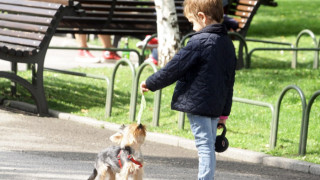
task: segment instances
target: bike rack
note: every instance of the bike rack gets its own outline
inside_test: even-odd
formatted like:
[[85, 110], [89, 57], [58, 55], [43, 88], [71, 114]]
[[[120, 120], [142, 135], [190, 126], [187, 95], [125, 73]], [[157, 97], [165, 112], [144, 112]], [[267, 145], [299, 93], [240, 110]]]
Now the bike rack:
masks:
[[[315, 51], [314, 61], [313, 64], [313, 68], [316, 69], [318, 68], [319, 61], [320, 41], [319, 41], [318, 46], [317, 48], [317, 44], [315, 36], [312, 31], [308, 30], [302, 30], [298, 35], [296, 40], [296, 44], [294, 47], [292, 44], [288, 43], [282, 43], [270, 41], [255, 40], [249, 39], [246, 41], [262, 42], [274, 44], [289, 45], [292, 47], [290, 48], [253, 48], [248, 54], [246, 62], [248, 62], [249, 66], [251, 63], [251, 57], [254, 51], [274, 51], [278, 50], [287, 51], [294, 51], [294, 53], [291, 65], [292, 68], [296, 68], [297, 60], [297, 55], [298, 51]], [[314, 42], [315, 46], [314, 48], [298, 48], [299, 41], [303, 34], [304, 35], [307, 34], [313, 39], [313, 44]]]
[[[130, 104], [130, 108], [129, 117], [131, 121], [135, 121], [136, 111], [137, 96], [139, 81], [141, 75], [143, 71], [146, 66], [151, 66], [154, 72], [157, 72], [157, 67], [152, 63], [148, 62], [144, 62], [139, 68], [135, 77], [134, 82]], [[157, 90], [154, 95], [154, 111], [153, 118], [152, 123], [153, 121], [153, 126], [159, 126], [160, 107], [161, 99], [161, 94], [162, 90]]]
[[300, 145], [300, 150], [302, 150], [298, 153], [301, 155], [305, 155], [306, 153], [306, 149], [308, 133], [309, 119], [311, 108], [313, 104], [315, 99], [319, 96], [320, 96], [320, 90], [317, 90], [312, 96], [308, 103], [304, 116], [304, 121], [302, 133], [302, 143]]
[[132, 63], [127, 59], [120, 59], [115, 65], [111, 78], [107, 92], [106, 105], [105, 114], [106, 118], [109, 118], [111, 115], [112, 107], [112, 103], [114, 88], [115, 77], [118, 69], [119, 69], [120, 65], [125, 65], [125, 64], [129, 65], [132, 75], [132, 84], [131, 93], [131, 97], [130, 104], [132, 99], [133, 94], [135, 74], [135, 69]]
[[[259, 106], [266, 107], [270, 108], [272, 116], [271, 122], [274, 122], [276, 117], [275, 109], [273, 105], [272, 104], [258, 101], [248, 100], [250, 99], [245, 99], [241, 98], [233, 97], [233, 101], [243, 103]], [[270, 140], [273, 138], [271, 138], [272, 136], [272, 130], [271, 129], [271, 132], [270, 136]], [[272, 124], [271, 123], [271, 128], [272, 129]], [[270, 141], [270, 146], [271, 144], [271, 143]]]
[[[249, 68], [250, 66], [250, 61], [248, 61], [248, 47], [246, 41], [243, 37], [243, 36], [236, 32], [228, 32], [228, 35], [231, 36], [235, 36], [239, 41], [239, 46], [238, 59], [243, 59], [245, 62], [244, 68], [245, 66], [245, 68]], [[244, 58], [240, 56], [243, 56], [243, 47], [245, 47], [245, 56]], [[242, 68], [241, 66], [240, 68]], [[242, 45], [244, 46], [241, 46]]]
[[301, 149], [300, 147], [303, 142], [302, 141], [302, 136], [305, 122], [304, 120], [304, 116], [306, 108], [306, 99], [304, 94], [302, 90], [297, 86], [293, 85], [288, 85], [290, 86], [285, 87], [280, 96], [277, 102], [276, 111], [276, 117], [272, 123], [270, 141], [270, 148], [273, 149], [276, 147], [277, 135], [278, 131], [279, 117], [280, 107], [282, 100], [284, 96], [290, 89], [294, 89], [295, 90], [299, 93], [302, 104], [302, 115], [301, 126], [299, 148], [299, 154], [301, 154]]
[[[298, 47], [300, 39], [302, 36], [303, 35], [308, 34], [312, 39], [315, 46], [315, 49], [317, 49], [317, 43], [316, 38], [313, 32], [307, 29], [306, 30], [302, 30], [298, 35], [296, 40], [295, 47], [299, 48]], [[315, 69], [319, 68], [318, 67], [318, 58], [319, 50], [320, 50], [318, 47], [318, 51], [315, 51], [313, 67]], [[292, 64], [292, 68], [296, 68], [298, 52], [298, 51], [299, 50], [295, 51], [293, 58]]]
[[[234, 97], [232, 98], [233, 102], [236, 102], [248, 104], [259, 106], [266, 107], [270, 108], [272, 116], [271, 122], [274, 121], [275, 117], [275, 115], [274, 106], [272, 104], [258, 101], [251, 100], [242, 98]], [[185, 117], [185, 113], [181, 112], [179, 112], [179, 116], [178, 125], [180, 129], [184, 129], [184, 123]]]

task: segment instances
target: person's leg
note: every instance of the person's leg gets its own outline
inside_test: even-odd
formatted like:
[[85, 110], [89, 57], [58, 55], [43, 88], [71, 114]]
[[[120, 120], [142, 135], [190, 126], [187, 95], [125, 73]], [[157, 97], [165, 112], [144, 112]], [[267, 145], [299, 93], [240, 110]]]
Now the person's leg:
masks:
[[101, 41], [102, 44], [104, 48], [111, 48], [112, 47], [111, 44], [111, 39], [110, 35], [105, 35], [99, 34], [98, 37]]
[[[103, 60], [118, 60], [122, 58], [115, 52], [113, 51], [104, 51], [102, 57]], [[98, 35], [98, 37], [101, 41], [102, 44], [104, 48], [112, 48], [111, 41], [111, 36], [109, 35], [100, 35], [102, 34]]]
[[215, 141], [216, 137], [217, 125], [219, 118], [212, 118], [203, 116], [195, 115], [188, 113], [187, 115], [190, 122], [191, 130], [192, 131], [195, 138], [195, 143], [198, 150], [199, 161], [198, 178], [200, 180], [211, 180], [214, 178], [214, 174], [216, 165], [215, 148]]
[[[96, 63], [100, 61], [98, 57], [97, 59], [94, 55], [93, 56], [89, 50], [80, 49], [76, 58], [75, 59], [76, 61], [83, 62]], [[75, 34], [76, 41], [79, 43], [79, 47], [82, 48], [88, 48], [87, 41], [87, 35], [85, 34]]]
[[117, 48], [122, 37], [123, 36], [117, 35], [115, 35], [113, 41], [113, 47], [116, 47]]
[[78, 42], [80, 47], [85, 48], [89, 47], [87, 45], [87, 35], [85, 34], [75, 34], [76, 41]]

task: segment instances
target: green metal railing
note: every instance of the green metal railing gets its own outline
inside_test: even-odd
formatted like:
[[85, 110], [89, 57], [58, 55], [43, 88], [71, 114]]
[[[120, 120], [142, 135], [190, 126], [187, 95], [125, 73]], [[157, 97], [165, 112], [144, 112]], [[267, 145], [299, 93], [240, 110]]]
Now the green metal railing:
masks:
[[272, 130], [272, 125], [276, 118], [276, 114], [275, 109], [273, 105], [269, 103], [257, 101], [246, 99], [241, 98], [233, 97], [233, 101], [242, 103], [254, 105], [259, 106], [266, 107], [270, 108], [272, 116], [271, 121], [271, 128], [270, 139], [269, 144], [270, 142], [270, 146], [271, 148], [272, 141], [270, 140], [272, 140], [274, 136]]
[[154, 34], [150, 36], [146, 41], [146, 42], [142, 48], [141, 57], [140, 55], [139, 61], [139, 65], [140, 65], [144, 62], [145, 58], [145, 53], [147, 49], [147, 45], [149, 41], [150, 41], [154, 38], [157, 37], [157, 34]]
[[[315, 51], [313, 67], [315, 69], [319, 68], [318, 67], [318, 56], [320, 49], [318, 48], [317, 47], [317, 41], [315, 36], [313, 32], [307, 29], [306, 30], [302, 30], [298, 35], [296, 40], [295, 47], [298, 48], [299, 44], [299, 42], [302, 36], [305, 35], [309, 35], [312, 39], [315, 47], [314, 49], [319, 51]], [[295, 51], [294, 56], [292, 63], [292, 68], [296, 68], [298, 53], [298, 51]]]
[[[273, 105], [269, 103], [247, 99], [235, 97], [232, 98], [233, 102], [237, 102], [242, 103], [253, 105], [264, 107], [266, 107], [270, 108], [272, 116], [271, 122], [273, 122], [275, 118], [275, 112], [274, 108], [275, 109]], [[179, 116], [178, 125], [179, 129], [184, 129], [184, 123], [185, 117], [185, 113], [181, 112], [179, 112]]]
[[[245, 69], [250, 67], [250, 61], [248, 61], [248, 47], [246, 41], [242, 35], [236, 32], [228, 32], [228, 35], [234, 38], [235, 36], [239, 41], [238, 58], [238, 60], [246, 61], [244, 63], [243, 61]], [[243, 46], [245, 49], [245, 55], [243, 58]], [[238, 66], [240, 66], [240, 69], [243, 64], [242, 64], [238, 62], [237, 65]]]
[[[140, 77], [142, 73], [146, 66], [151, 66], [154, 72], [157, 72], [157, 67], [152, 63], [148, 62], [144, 62], [139, 68], [135, 77], [133, 90], [132, 93], [133, 93], [130, 105], [130, 109], [129, 118], [131, 121], [135, 121], [136, 111], [137, 97], [138, 93], [139, 83]], [[161, 103], [161, 94], [162, 90], [157, 90], [154, 94], [154, 111], [153, 118], [152, 122], [153, 126], [159, 126], [160, 107]]]
[[304, 116], [306, 108], [306, 99], [304, 94], [302, 90], [297, 86], [293, 85], [288, 85], [290, 86], [285, 87], [281, 93], [279, 98], [277, 102], [276, 109], [276, 117], [272, 123], [270, 141], [270, 148], [273, 149], [276, 147], [277, 137], [279, 121], [280, 107], [282, 100], [284, 96], [288, 91], [292, 89], [296, 90], [299, 94], [301, 100], [302, 106], [302, 115], [301, 126], [300, 135], [299, 150], [299, 154], [301, 154], [301, 144], [304, 143], [302, 139], [302, 136], [305, 122], [304, 121]]
[[[298, 51], [315, 51], [314, 59], [313, 64], [313, 68], [316, 69], [318, 68], [319, 64], [319, 58], [320, 44], [320, 40], [317, 44], [316, 38], [313, 32], [309, 30], [303, 30], [297, 35], [295, 46], [289, 43], [285, 43], [269, 41], [258, 40], [246, 39], [246, 41], [261, 42], [266, 43], [284, 45], [288, 45], [292, 47], [290, 48], [281, 48], [283, 47], [275, 48], [253, 48], [248, 54], [246, 62], [248, 62], [250, 68], [251, 62], [251, 57], [253, 53], [253, 52], [258, 51], [294, 51], [294, 52], [291, 65], [292, 68], [296, 68], [297, 64]], [[309, 35], [312, 39], [315, 47], [313, 48], [299, 48], [299, 42], [300, 38], [304, 35]]]
[[130, 68], [132, 77], [132, 81], [131, 94], [130, 103], [132, 102], [132, 98], [134, 94], [134, 89], [135, 83], [134, 85], [135, 75], [136, 77], [135, 69], [132, 63], [127, 59], [122, 59], [116, 63], [111, 77], [111, 81], [108, 88], [106, 102], [106, 109], [105, 114], [107, 119], [108, 118], [111, 116], [112, 106], [112, 104], [114, 88], [115, 77], [118, 70], [120, 66], [120, 65], [124, 65], [127, 64]]
[[308, 134], [309, 119], [311, 108], [313, 104], [315, 99], [319, 96], [320, 96], [320, 90], [317, 90], [312, 96], [307, 105], [306, 110], [304, 116], [304, 122], [302, 132], [302, 138], [301, 136], [302, 143], [300, 145], [300, 155], [305, 155], [306, 153], [307, 140]]
[[44, 70], [58, 73], [66, 74], [74, 76], [84, 77], [89, 78], [103, 80], [107, 81], [106, 82], [106, 88], [107, 90], [110, 83], [110, 81], [108, 77], [106, 76], [102, 76], [90, 74], [83, 73], [71, 71], [55, 69], [51, 68], [44, 68]]

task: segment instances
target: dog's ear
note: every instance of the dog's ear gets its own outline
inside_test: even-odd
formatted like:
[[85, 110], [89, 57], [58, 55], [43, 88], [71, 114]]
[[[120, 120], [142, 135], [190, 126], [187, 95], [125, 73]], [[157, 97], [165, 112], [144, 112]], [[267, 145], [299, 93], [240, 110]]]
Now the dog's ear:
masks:
[[123, 136], [123, 133], [119, 132], [116, 133], [110, 137], [110, 140], [115, 143], [120, 144], [122, 140]]

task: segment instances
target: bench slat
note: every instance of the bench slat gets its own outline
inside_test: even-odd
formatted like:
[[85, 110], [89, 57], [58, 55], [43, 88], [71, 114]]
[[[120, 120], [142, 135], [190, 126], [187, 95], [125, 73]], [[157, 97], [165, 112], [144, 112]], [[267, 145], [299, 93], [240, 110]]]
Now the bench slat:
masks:
[[0, 0], [0, 3], [10, 5], [16, 5], [29, 7], [42, 8], [50, 9], [54, 10], [58, 10], [60, 6], [59, 4], [51, 3], [38, 2], [30, 1], [13, 0]]
[[41, 41], [44, 37], [45, 35], [40, 33], [36, 33], [30, 32], [19, 31], [4, 29], [0, 29], [0, 35], [10, 36], [15, 37], [19, 37], [27, 39], [31, 39]]
[[[54, 3], [55, 4], [59, 4], [66, 5], [66, 6], [69, 5], [70, 0], [33, 0], [31, 1], [36, 1], [40, 2], [44, 3], [43, 2], [51, 4]], [[61, 5], [57, 5], [59, 6]]]
[[[116, 4], [119, 5], [123, 5], [140, 6], [155, 6], [154, 1], [136, 1], [120, 0], [116, 0]], [[82, 4], [110, 4], [114, 1], [112, 0], [76, 0]], [[184, 1], [179, 0], [175, 0], [175, 5], [178, 6], [182, 6], [183, 2]]]
[[236, 17], [232, 18], [234, 19], [239, 23], [243, 23], [244, 25], [247, 21], [247, 19], [245, 18], [234, 18]]
[[[155, 13], [155, 9], [152, 7], [139, 7], [123, 6], [119, 6], [117, 5], [115, 10], [113, 11], [118, 12], [131, 12], [129, 13], [136, 12], [144, 12]], [[84, 9], [86, 13], [92, 12], [107, 11], [111, 11], [111, 5], [98, 5], [100, 6], [93, 5], [89, 4], [91, 5], [81, 5], [82, 7], [82, 9]]]
[[41, 42], [41, 41], [27, 39], [21, 38], [12, 37], [8, 36], [4, 36], [0, 35], [0, 42], [5, 42], [18, 45], [28, 46], [35, 47], [39, 47]]
[[23, 23], [14, 22], [6, 21], [3, 20], [0, 25], [0, 27], [5, 28], [9, 28], [15, 30], [23, 30], [31, 32], [35, 32], [46, 33], [48, 29], [48, 27], [43, 25], [44, 26], [40, 25], [35, 25]]
[[27, 14], [39, 16], [54, 17], [57, 11], [55, 10], [51, 10], [36, 8], [25, 7], [21, 6], [9, 5], [4, 4], [0, 4], [0, 11], [6, 11], [10, 12]]
[[18, 22], [26, 23], [37, 24], [50, 25], [52, 19], [50, 18], [37, 17], [25, 15], [7, 14], [0, 13], [0, 20], [4, 20]]
[[[125, 12], [136, 13], [134, 12], [141, 13], [147, 12], [152, 13], [156, 13], [156, 11], [154, 7], [149, 7], [131, 6], [122, 6], [116, 5], [116, 9], [113, 11], [118, 12]], [[97, 6], [98, 5], [87, 4], [83, 4], [81, 5], [82, 9], [84, 9], [86, 13], [103, 11], [107, 11], [107, 12], [111, 11], [111, 5], [105, 5], [105, 4]], [[183, 13], [183, 8], [181, 7], [176, 7], [177, 14], [178, 13]]]
[[239, 4], [249, 5], [254, 6], [257, 4], [258, 0], [239, 0]]
[[242, 11], [236, 11], [235, 14], [236, 16], [245, 17], [247, 18], [250, 17], [251, 13]]
[[[112, 18], [129, 18], [135, 20], [136, 18], [143, 19], [149, 19], [156, 20], [156, 14], [152, 13], [137, 13], [133, 14], [129, 13], [124, 13], [114, 12], [112, 16]], [[100, 11], [102, 12], [88, 12], [86, 13], [86, 17], [108, 17], [109, 13], [108, 11], [104, 12]], [[187, 21], [183, 14], [177, 14], [179, 20], [180, 19], [185, 19], [183, 20]]]
[[11, 56], [12, 55], [21, 56], [29, 56], [35, 54], [37, 52], [37, 48], [25, 46], [17, 45], [8, 43], [4, 43], [0, 42], [0, 49], [1, 51], [7, 53], [5, 52], [10, 51]]
[[253, 10], [253, 6], [237, 5], [239, 6], [236, 6], [236, 9], [242, 11], [252, 12]]
[[107, 28], [101, 29], [83, 29], [79, 30], [73, 29], [72, 30], [67, 28], [67, 29], [62, 28], [58, 30], [60, 31], [58, 32], [63, 33], [75, 33], [92, 34], [103, 34], [118, 35], [125, 36], [138, 35], [144, 36], [147, 34], [151, 34], [156, 33], [156, 29], [155, 31], [153, 31], [150, 29], [143, 29], [145, 30], [137, 29], [122, 29], [120, 32], [119, 29], [105, 29]]

